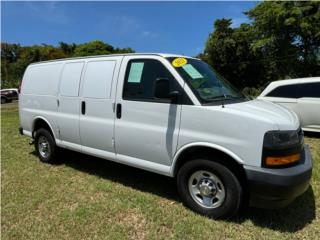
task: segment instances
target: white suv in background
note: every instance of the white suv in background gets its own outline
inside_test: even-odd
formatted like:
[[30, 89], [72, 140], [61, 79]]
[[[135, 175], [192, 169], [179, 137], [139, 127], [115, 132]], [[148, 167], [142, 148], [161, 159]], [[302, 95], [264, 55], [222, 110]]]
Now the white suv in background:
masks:
[[313, 77], [311, 78], [305, 78], [285, 80], [278, 81], [272, 82], [267, 86], [258, 98], [276, 103], [284, 106], [294, 111], [298, 115], [303, 130], [306, 131], [320, 132], [320, 77]]

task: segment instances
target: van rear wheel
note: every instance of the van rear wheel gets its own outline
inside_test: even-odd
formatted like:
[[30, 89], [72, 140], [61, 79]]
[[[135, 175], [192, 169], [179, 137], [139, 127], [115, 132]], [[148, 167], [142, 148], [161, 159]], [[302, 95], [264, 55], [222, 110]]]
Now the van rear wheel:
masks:
[[243, 191], [239, 181], [232, 171], [231, 171], [225, 166], [216, 162], [204, 159], [196, 159], [198, 160], [193, 160], [186, 163], [181, 167], [178, 173], [177, 180], [178, 191], [185, 205], [201, 215], [205, 215], [214, 218], [230, 218], [236, 215], [241, 207]]
[[35, 132], [35, 148], [37, 153], [40, 160], [41, 161], [47, 163], [55, 163], [56, 145], [53, 137], [49, 131], [43, 128], [40, 129]]

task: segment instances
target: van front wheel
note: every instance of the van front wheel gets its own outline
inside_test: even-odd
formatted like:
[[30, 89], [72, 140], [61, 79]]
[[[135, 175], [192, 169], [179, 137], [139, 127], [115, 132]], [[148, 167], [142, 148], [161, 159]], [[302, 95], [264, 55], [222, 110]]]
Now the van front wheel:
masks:
[[42, 128], [38, 130], [37, 130], [35, 134], [35, 148], [37, 153], [40, 160], [41, 161], [47, 163], [51, 163], [55, 162], [55, 157], [56, 147], [54, 139], [48, 130]]
[[223, 165], [213, 161], [202, 159], [194, 160], [188, 162], [181, 167], [178, 173], [177, 180], [178, 191], [184, 203], [191, 209], [200, 214], [215, 218], [230, 218], [237, 214], [241, 206], [242, 198], [242, 188], [239, 181], [232, 171]]

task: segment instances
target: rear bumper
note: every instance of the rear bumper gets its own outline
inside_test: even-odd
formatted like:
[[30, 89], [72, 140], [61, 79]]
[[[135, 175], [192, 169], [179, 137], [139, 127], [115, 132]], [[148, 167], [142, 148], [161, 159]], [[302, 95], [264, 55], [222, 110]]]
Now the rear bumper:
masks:
[[22, 135], [23, 135], [23, 128], [21, 127], [19, 127], [19, 134]]
[[20, 128], [18, 130], [20, 135], [25, 135], [33, 138], [33, 136], [31, 132], [23, 129], [22, 127], [18, 127]]
[[298, 196], [304, 193], [308, 188], [312, 173], [312, 158], [308, 147], [305, 144], [301, 157], [301, 163], [297, 166], [280, 169], [273, 169], [245, 166], [245, 170], [249, 186], [250, 198], [250, 205], [255, 207], [266, 208], [280, 208], [286, 206]]

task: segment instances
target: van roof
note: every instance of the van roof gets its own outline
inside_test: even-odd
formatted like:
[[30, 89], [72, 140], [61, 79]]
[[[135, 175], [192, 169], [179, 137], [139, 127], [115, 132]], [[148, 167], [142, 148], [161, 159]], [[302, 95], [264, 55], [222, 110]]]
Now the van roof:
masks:
[[107, 57], [120, 56], [140, 56], [138, 55], [145, 56], [145, 55], [160, 56], [165, 58], [168, 57], [179, 57], [194, 58], [192, 57], [182, 55], [165, 53], [125, 53], [121, 54], [116, 54], [100, 55], [88, 56], [78, 57], [66, 58], [49, 60], [45, 61], [41, 61], [29, 64], [32, 65], [44, 63], [61, 61], [70, 60], [82, 59], [93, 58]]

